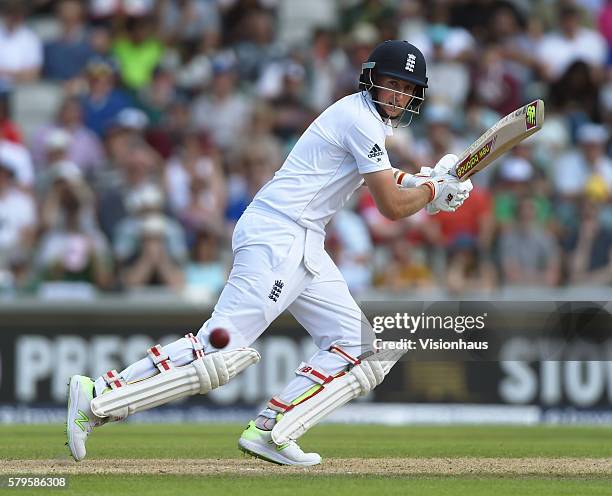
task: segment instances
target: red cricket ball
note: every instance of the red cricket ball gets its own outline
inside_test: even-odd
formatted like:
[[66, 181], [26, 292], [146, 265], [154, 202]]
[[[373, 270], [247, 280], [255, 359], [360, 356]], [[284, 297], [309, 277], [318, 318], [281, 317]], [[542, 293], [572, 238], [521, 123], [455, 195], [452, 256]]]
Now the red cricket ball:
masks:
[[217, 328], [212, 330], [209, 336], [209, 341], [212, 346], [218, 349], [222, 349], [222, 348], [226, 347], [229, 342], [230, 338], [230, 334], [226, 329], [222, 328]]

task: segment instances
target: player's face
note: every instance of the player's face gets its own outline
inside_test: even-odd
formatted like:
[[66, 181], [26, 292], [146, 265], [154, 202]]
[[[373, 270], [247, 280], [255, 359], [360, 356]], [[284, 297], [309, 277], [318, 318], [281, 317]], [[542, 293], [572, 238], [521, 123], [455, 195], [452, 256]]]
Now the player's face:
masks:
[[416, 85], [409, 82], [387, 76], [380, 76], [377, 80], [376, 85], [389, 89], [378, 89], [378, 100], [383, 107], [388, 116], [392, 118], [400, 115], [405, 107], [409, 104], [412, 99]]

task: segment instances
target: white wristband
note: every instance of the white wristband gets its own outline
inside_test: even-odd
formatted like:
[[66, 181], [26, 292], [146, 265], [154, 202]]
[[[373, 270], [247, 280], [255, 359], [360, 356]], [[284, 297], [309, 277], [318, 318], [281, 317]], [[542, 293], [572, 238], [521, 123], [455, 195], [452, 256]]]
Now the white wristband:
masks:
[[411, 188], [416, 186], [416, 180], [415, 176], [411, 174], [401, 170], [392, 167], [394, 177], [397, 184], [405, 188]]

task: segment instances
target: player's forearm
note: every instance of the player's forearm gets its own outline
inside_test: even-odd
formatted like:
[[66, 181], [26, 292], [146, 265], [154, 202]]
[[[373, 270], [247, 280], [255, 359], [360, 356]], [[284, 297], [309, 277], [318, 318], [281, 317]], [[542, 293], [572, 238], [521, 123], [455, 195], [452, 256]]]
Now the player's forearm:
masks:
[[432, 199], [432, 191], [430, 187], [425, 184], [415, 188], [397, 189], [393, 199], [386, 208], [381, 209], [383, 215], [392, 220], [398, 220], [402, 218], [408, 217], [414, 214], [426, 206]]

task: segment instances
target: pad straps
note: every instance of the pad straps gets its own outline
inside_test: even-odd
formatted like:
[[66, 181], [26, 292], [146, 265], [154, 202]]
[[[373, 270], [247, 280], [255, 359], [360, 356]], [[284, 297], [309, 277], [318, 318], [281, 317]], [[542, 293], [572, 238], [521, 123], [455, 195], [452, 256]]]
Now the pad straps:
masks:
[[[296, 406], [319, 392], [321, 388], [328, 384], [333, 380], [346, 374], [346, 371], [341, 372], [334, 376], [328, 374], [317, 369], [311, 364], [303, 361], [296, 370], [296, 374], [306, 377], [316, 383], [317, 385], [300, 397], [291, 403], [285, 403], [278, 397], [271, 398], [267, 405], [269, 409], [277, 412], [283, 414], [288, 412]], [[329, 351], [338, 355], [344, 359], [349, 363], [349, 368], [360, 364], [361, 360], [351, 355], [338, 346], [333, 345]]]
[[113, 389], [117, 389], [123, 387], [127, 384], [125, 380], [119, 375], [117, 371], [113, 369], [109, 371], [102, 375], [102, 377], [109, 388]]
[[194, 333], [189, 333], [184, 336], [189, 340], [194, 352], [194, 358], [197, 359], [201, 358], [205, 356], [204, 349], [202, 344], [197, 337], [192, 334]]
[[304, 376], [317, 383], [323, 385], [329, 383], [334, 377], [326, 374], [314, 368], [310, 363], [302, 362], [295, 372], [298, 375]]
[[152, 361], [156, 368], [162, 373], [167, 372], [174, 368], [168, 356], [165, 352], [162, 346], [158, 344], [148, 349], [147, 353], [149, 357]]
[[334, 345], [330, 347], [329, 351], [336, 354], [346, 360], [351, 366], [355, 366], [360, 364], [361, 360], [358, 358], [356, 358], [349, 354], [340, 347], [335, 345]]
[[279, 413], [283, 414], [291, 410], [294, 406], [293, 404], [289, 404], [285, 403], [277, 397], [273, 397], [268, 401], [267, 408], [268, 408]]

